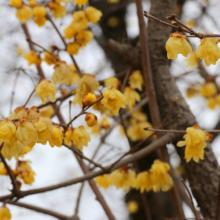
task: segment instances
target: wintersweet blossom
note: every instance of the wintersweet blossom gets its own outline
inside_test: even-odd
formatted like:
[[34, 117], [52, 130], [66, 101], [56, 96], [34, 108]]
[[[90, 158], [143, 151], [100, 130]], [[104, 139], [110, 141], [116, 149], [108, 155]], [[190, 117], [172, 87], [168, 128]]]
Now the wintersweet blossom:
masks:
[[67, 46], [67, 50], [70, 55], [77, 55], [79, 51], [80, 47], [80, 46], [81, 45], [76, 42], [70, 42], [72, 43], [68, 43]]
[[86, 46], [87, 44], [88, 43], [92, 40], [94, 36], [92, 32], [87, 30], [83, 30], [78, 33], [76, 42], [80, 45], [82, 46]]
[[40, 108], [40, 116], [43, 117], [47, 118], [51, 118], [54, 113], [54, 107], [53, 109], [52, 105], [48, 105], [48, 106], [43, 107], [45, 108]]
[[29, 120], [31, 120], [35, 118], [40, 117], [40, 112], [36, 106], [32, 106], [30, 109], [26, 108], [28, 115], [26, 119]]
[[108, 174], [104, 174], [104, 175], [99, 176], [95, 178], [95, 181], [99, 186], [105, 188], [103, 189], [107, 189], [111, 184], [110, 178]]
[[144, 80], [142, 74], [140, 70], [135, 70], [137, 71], [132, 72], [131, 76], [129, 78], [129, 83], [130, 87], [134, 89], [139, 89], [137, 90], [142, 91], [142, 87], [144, 84]]
[[187, 99], [188, 98], [192, 98], [193, 97], [199, 92], [197, 88], [193, 85], [191, 86], [188, 88], [187, 87], [186, 94]]
[[88, 126], [91, 127], [95, 126], [97, 123], [97, 116], [91, 113], [86, 113], [86, 115], [85, 120]]
[[125, 87], [123, 94], [125, 95], [126, 99], [126, 105], [127, 105], [129, 110], [131, 110], [134, 106], [137, 100], [139, 103], [140, 99], [140, 94], [136, 92], [133, 88], [129, 87]]
[[125, 108], [126, 102], [126, 97], [119, 91], [113, 87], [111, 87], [103, 92], [103, 99], [101, 101], [103, 105], [113, 113], [113, 114], [118, 115], [120, 108]]
[[[53, 56], [46, 51], [44, 53], [44, 61], [49, 65], [56, 64], [57, 62], [57, 61], [54, 56], [57, 56], [55, 55]], [[52, 53], [52, 51], [48, 51], [51, 53]], [[57, 57], [58, 59], [58, 56]]]
[[74, 4], [80, 6], [78, 7], [82, 7], [82, 6], [87, 4], [88, 2], [88, 0], [74, 0]]
[[198, 60], [194, 52], [190, 53], [189, 55], [185, 60], [187, 66], [190, 67], [195, 68], [193, 67], [198, 67]]
[[56, 147], [61, 147], [63, 142], [64, 135], [63, 133], [63, 129], [58, 126], [53, 126], [52, 129], [51, 136], [49, 138], [49, 143], [51, 147], [58, 146]]
[[190, 53], [192, 52], [192, 48], [188, 41], [187, 42], [187, 37], [182, 34], [178, 32], [174, 32], [176, 33], [171, 33], [169, 38], [166, 44], [167, 55], [169, 59], [176, 59], [178, 54], [182, 54], [183, 56], [187, 57], [188, 53]]
[[33, 12], [34, 18], [34, 22], [40, 27], [42, 27], [45, 23], [47, 19], [46, 18], [46, 8], [43, 6], [36, 6], [35, 8], [34, 6]]
[[95, 94], [89, 93], [88, 93], [84, 95], [83, 98], [82, 102], [84, 107], [89, 106], [95, 102], [96, 101], [96, 97]]
[[20, 21], [22, 25], [23, 24], [25, 23], [32, 17], [32, 13], [33, 13], [31, 8], [29, 6], [23, 5], [21, 7], [17, 9], [16, 16]]
[[4, 162], [0, 162], [0, 175], [8, 175], [7, 172], [7, 171], [3, 163]]
[[48, 3], [48, 6], [51, 11], [53, 14], [54, 18], [58, 19], [61, 18], [66, 15], [66, 8], [62, 5], [56, 2], [52, 1]]
[[188, 127], [186, 130], [186, 134], [182, 137], [186, 140], [184, 141], [179, 141], [177, 144], [178, 147], [182, 147], [186, 145], [185, 152], [185, 156], [186, 162], [189, 162], [192, 158], [195, 162], [199, 162], [199, 159], [204, 159], [204, 149], [207, 145], [206, 141], [210, 141], [211, 139], [211, 135], [204, 131], [202, 131], [198, 125], [194, 125], [193, 127]]
[[146, 190], [147, 192], [151, 190], [153, 186], [152, 173], [150, 172], [144, 171], [146, 172], [142, 172], [137, 175], [136, 182], [136, 189], [140, 189], [141, 193], [142, 193]]
[[36, 55], [38, 54], [34, 51], [30, 51], [30, 52], [24, 55], [24, 58], [28, 61], [28, 65], [36, 64], [34, 65], [39, 66], [40, 66], [42, 60], [41, 59], [39, 55]]
[[17, 7], [17, 8], [21, 7], [22, 3], [22, 0], [10, 0], [10, 5], [13, 7]]
[[103, 118], [100, 124], [100, 126], [101, 128], [106, 130], [110, 127], [110, 123], [108, 119], [107, 118]]
[[102, 16], [102, 12], [94, 7], [90, 6], [86, 8], [85, 11], [86, 16], [89, 22], [93, 23], [97, 23], [100, 19]]
[[31, 185], [35, 180], [34, 176], [35, 176], [36, 173], [32, 170], [30, 164], [29, 166], [30, 161], [19, 161], [17, 166], [17, 170], [19, 173], [18, 178], [21, 178], [23, 180], [25, 184]]
[[56, 100], [55, 95], [57, 91], [57, 87], [49, 80], [45, 79], [42, 79], [35, 88], [36, 94], [37, 92], [37, 98], [39, 95], [41, 99], [43, 104], [45, 104], [47, 101], [47, 99], [48, 97], [51, 102], [55, 102]]
[[215, 83], [211, 82], [210, 82], [208, 83], [207, 83], [203, 85], [200, 87], [200, 91], [199, 91], [201, 96], [208, 98], [209, 98], [217, 94], [217, 89]]
[[206, 37], [201, 40], [201, 44], [197, 47], [196, 52], [195, 51], [197, 57], [201, 59], [204, 59], [205, 63], [206, 66], [210, 66], [211, 64], [215, 65], [217, 60], [219, 59], [220, 55], [220, 50], [217, 44], [219, 41], [219, 39], [218, 38], [210, 37]]
[[127, 204], [127, 208], [130, 214], [132, 214], [137, 213], [137, 212], [139, 208], [138, 203], [136, 201], [132, 200], [133, 201], [129, 201]]
[[88, 18], [87, 20], [86, 15], [84, 11], [80, 10], [81, 11], [76, 11], [72, 14], [73, 20], [71, 24], [72, 25], [73, 25], [77, 33], [78, 32], [82, 30], [87, 29], [88, 25]]
[[116, 88], [117, 89], [119, 89], [121, 85], [120, 79], [119, 81], [118, 78], [114, 77], [109, 77], [111, 78], [106, 78], [108, 79], [104, 80], [104, 85], [108, 88], [112, 87], [112, 86]]
[[212, 98], [208, 98], [207, 103], [207, 107], [212, 110], [214, 110], [216, 107], [217, 103], [215, 98], [213, 96]]
[[3, 206], [0, 210], [0, 219], [3, 220], [10, 220], [12, 216], [9, 209], [5, 206]]
[[9, 116], [8, 119], [10, 120], [17, 119], [21, 119], [25, 118], [25, 120], [28, 116], [28, 113], [26, 109], [24, 108], [26, 107], [20, 106], [22, 107], [18, 107], [15, 109], [14, 110]]

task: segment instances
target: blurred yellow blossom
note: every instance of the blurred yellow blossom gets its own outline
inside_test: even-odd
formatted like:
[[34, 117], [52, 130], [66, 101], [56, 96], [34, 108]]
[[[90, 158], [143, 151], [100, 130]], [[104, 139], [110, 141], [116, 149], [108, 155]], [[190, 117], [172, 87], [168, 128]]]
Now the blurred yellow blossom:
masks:
[[88, 26], [88, 21], [86, 17], [86, 15], [84, 11], [80, 10], [81, 11], [76, 11], [72, 14], [73, 20], [71, 24], [71, 26], [72, 24], [77, 32], [78, 32], [87, 28]]
[[167, 55], [169, 59], [176, 59], [178, 54], [182, 54], [183, 56], [187, 57], [188, 53], [190, 53], [192, 52], [192, 48], [188, 41], [187, 42], [187, 37], [182, 34], [178, 32], [174, 32], [176, 33], [171, 33], [169, 38], [166, 44]]
[[118, 78], [114, 77], [109, 77], [111, 78], [106, 78], [108, 79], [104, 80], [104, 85], [108, 88], [113, 86], [114, 87], [117, 89], [119, 89], [121, 85], [120, 79], [119, 81]]
[[57, 88], [54, 83], [53, 84], [50, 80], [44, 79], [42, 79], [35, 88], [35, 90], [38, 98], [39, 95], [41, 99], [43, 104], [45, 104], [47, 101], [47, 99], [48, 97], [51, 102], [55, 102], [56, 100], [55, 95], [57, 91]]
[[70, 55], [77, 55], [79, 51], [80, 47], [80, 45], [76, 42], [71, 42], [73, 43], [68, 43], [67, 46], [67, 50]]
[[99, 186], [105, 188], [103, 189], [107, 189], [111, 184], [111, 182], [108, 174], [104, 174], [104, 175], [99, 176], [95, 178], [95, 181]]
[[32, 16], [32, 10], [29, 6], [23, 5], [21, 7], [17, 9], [16, 16], [20, 21], [22, 25], [23, 24], [26, 23]]
[[195, 54], [193, 52], [189, 54], [189, 55], [185, 60], [186, 64], [188, 67], [192, 67], [192, 68], [194, 67], [198, 67], [198, 60]]
[[137, 175], [136, 182], [136, 188], [141, 190], [139, 191], [142, 193], [146, 190], [147, 192], [152, 189], [153, 185], [152, 174], [151, 172], [144, 171], [146, 172], [142, 172]]
[[10, 0], [10, 5], [13, 7], [17, 7], [17, 8], [21, 7], [22, 3], [22, 0]]
[[92, 40], [94, 35], [93, 34], [91, 31], [85, 30], [83, 30], [78, 33], [76, 42], [82, 46], [86, 46], [87, 44], [88, 43]]
[[219, 39], [218, 38], [210, 37], [206, 37], [201, 40], [201, 44], [196, 48], [196, 52], [195, 53], [198, 58], [203, 59], [204, 59], [205, 63], [206, 66], [210, 66], [211, 64], [215, 65], [217, 60], [219, 59], [220, 55], [220, 50], [217, 44], [219, 41]]
[[109, 120], [105, 118], [103, 118], [100, 124], [100, 127], [106, 130], [109, 128], [110, 124]]
[[48, 3], [48, 6], [53, 14], [54, 18], [59, 19], [57, 18], [61, 18], [66, 15], [66, 8], [62, 5], [56, 2], [52, 1]]
[[199, 91], [201, 96], [208, 98], [213, 96], [217, 94], [217, 89], [215, 83], [210, 82], [208, 83], [207, 83], [203, 85], [200, 87], [200, 91]]
[[126, 105], [127, 105], [129, 110], [131, 110], [134, 106], [137, 100], [138, 103], [140, 100], [140, 94], [136, 92], [133, 88], [129, 87], [125, 87], [123, 94], [125, 95], [126, 99]]
[[194, 20], [189, 20], [184, 23], [189, 27], [193, 27], [192, 28], [196, 26], [196, 21]]
[[136, 201], [132, 200], [133, 201], [129, 201], [127, 204], [127, 208], [130, 214], [132, 214], [137, 213], [138, 209], [139, 209], [138, 204]]
[[28, 5], [29, 3], [29, 6], [33, 7], [38, 6], [38, 3], [34, 0], [29, 0]]
[[96, 134], [100, 134], [100, 129], [98, 125], [97, 124], [91, 128], [91, 134], [95, 134], [94, 135]]
[[71, 39], [75, 37], [77, 33], [76, 29], [75, 29], [74, 25], [70, 24], [67, 28], [64, 29], [64, 38], [69, 39]]
[[120, 22], [119, 18], [115, 16], [110, 16], [107, 20], [107, 25], [112, 28], [114, 28], [118, 26]]
[[21, 119], [25, 118], [25, 120], [28, 116], [28, 113], [26, 109], [24, 108], [26, 107], [20, 106], [22, 107], [18, 107], [15, 109], [14, 110], [9, 116], [8, 119], [10, 120], [17, 119]]
[[48, 105], [48, 106], [43, 107], [45, 108], [40, 108], [40, 116], [42, 117], [51, 118], [54, 113], [54, 107], [53, 109], [52, 105]]
[[0, 210], [0, 219], [3, 220], [10, 220], [12, 216], [9, 209], [5, 206], [3, 206]]
[[90, 140], [90, 136], [89, 134], [83, 126], [79, 126], [79, 127], [74, 129], [73, 134], [74, 143], [81, 152], [83, 148], [83, 146], [88, 146], [88, 142], [90, 142], [91, 138]]
[[197, 88], [193, 85], [189, 87], [186, 92], [186, 97], [189, 98], [193, 97], [199, 92]]
[[208, 98], [207, 103], [207, 107], [212, 110], [214, 110], [215, 109], [217, 104], [216, 99], [212, 97], [213, 98]]
[[134, 89], [139, 89], [137, 90], [142, 91], [142, 87], [144, 84], [144, 80], [142, 74], [140, 70], [135, 70], [137, 71], [132, 72], [131, 76], [129, 78], [129, 83], [130, 87]]
[[91, 127], [95, 126], [97, 123], [97, 116], [91, 113], [86, 113], [86, 115], [85, 120], [88, 126]]
[[22, 178], [22, 180], [23, 180], [25, 184], [31, 185], [35, 180], [34, 176], [36, 173], [31, 169], [30, 164], [29, 166], [30, 161], [19, 161], [18, 163], [17, 170], [19, 173], [18, 178]]
[[40, 117], [40, 112], [36, 106], [32, 106], [29, 110], [28, 108], [27, 111], [28, 115], [26, 119], [28, 120], [32, 120], [33, 118]]
[[113, 113], [113, 114], [118, 115], [120, 108], [125, 108], [126, 102], [126, 97], [119, 91], [113, 87], [111, 87], [103, 92], [103, 97], [102, 101], [101, 101], [103, 105]]
[[89, 106], [95, 102], [96, 101], [96, 97], [95, 94], [89, 93], [88, 93], [84, 95], [83, 98], [82, 102], [84, 107]]
[[207, 145], [206, 141], [210, 141], [211, 139], [210, 134], [206, 133], [207, 132], [202, 131], [198, 125], [194, 125], [193, 127], [188, 127], [186, 130], [186, 134], [182, 137], [186, 140], [184, 141], [179, 141], [177, 144], [178, 147], [182, 147], [186, 145], [185, 152], [185, 156], [186, 162], [189, 162], [192, 158], [195, 162], [199, 162], [199, 159], [204, 159], [204, 149]]
[[33, 12], [34, 18], [34, 22], [40, 27], [44, 25], [47, 19], [46, 18], [46, 8], [43, 6], [36, 6], [35, 8], [34, 6]]
[[[58, 61], [54, 58], [56, 57], [54, 57], [46, 51], [44, 53], [44, 61], [49, 65], [56, 64], [57, 62]], [[51, 53], [52, 53], [52, 51], [48, 51]], [[56, 56], [55, 54], [54, 56]], [[58, 59], [58, 56], [57, 57]]]
[[56, 147], [61, 147], [63, 142], [64, 135], [63, 133], [63, 129], [58, 126], [53, 126], [52, 129], [51, 135], [49, 139], [49, 143], [51, 147], [58, 146]]
[[116, 3], [120, 2], [120, 0], [108, 0], [108, 3]]
[[102, 16], [102, 12], [94, 7], [90, 6], [86, 8], [85, 11], [86, 16], [89, 22], [93, 23], [97, 23], [100, 19]]
[[34, 51], [30, 51], [30, 52], [24, 55], [24, 58], [28, 61], [28, 65], [36, 64], [36, 66], [40, 66], [42, 60], [41, 59], [39, 55], [36, 55], [38, 54]]
[[7, 172], [7, 171], [3, 163], [4, 162], [0, 162], [0, 175], [8, 175]]
[[88, 2], [88, 0], [73, 0], [74, 4], [80, 6], [78, 7], [82, 7], [82, 6], [87, 4]]
[[24, 49], [20, 46], [16, 46], [16, 52], [18, 56], [20, 56], [24, 53]]
[[88, 93], [93, 93], [97, 90], [99, 86], [99, 82], [96, 80], [94, 75], [88, 74], [83, 74], [78, 83], [78, 86], [77, 86], [75, 95], [73, 103], [74, 105], [79, 104], [81, 108], [82, 107], [82, 103], [84, 95]]

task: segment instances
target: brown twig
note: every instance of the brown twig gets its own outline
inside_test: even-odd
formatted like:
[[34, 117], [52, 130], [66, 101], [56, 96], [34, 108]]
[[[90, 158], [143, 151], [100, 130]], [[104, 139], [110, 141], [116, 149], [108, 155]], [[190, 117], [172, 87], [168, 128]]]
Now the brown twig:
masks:
[[27, 107], [26, 106], [31, 98], [35, 91], [35, 89], [34, 89], [29, 96], [27, 100], [23, 106], [23, 107]]
[[181, 180], [185, 187], [190, 198], [191, 204], [193, 208], [194, 213], [196, 220], [199, 220], [199, 217], [197, 216], [197, 212], [195, 207], [194, 204], [191, 193], [190, 192], [187, 186], [186, 185], [185, 181], [183, 179]]
[[78, 216], [79, 207], [81, 196], [82, 196], [83, 188], [85, 184], [85, 183], [84, 181], [81, 185], [77, 199], [77, 201], [75, 209], [74, 216]]

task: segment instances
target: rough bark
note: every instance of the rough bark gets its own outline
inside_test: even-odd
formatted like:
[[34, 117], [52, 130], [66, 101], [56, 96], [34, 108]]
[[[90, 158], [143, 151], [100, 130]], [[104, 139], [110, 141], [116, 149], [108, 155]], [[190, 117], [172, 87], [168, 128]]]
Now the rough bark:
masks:
[[[170, 28], [151, 19], [148, 26], [149, 42], [150, 56], [155, 86], [161, 118], [165, 117], [171, 105], [171, 97], [179, 97], [178, 103], [170, 115], [170, 119], [175, 117], [181, 114], [181, 118], [174, 123], [170, 124], [166, 129], [177, 129], [179, 130], [184, 129], [197, 123], [194, 117], [176, 85], [174, 78], [171, 76], [169, 68], [169, 61], [166, 54], [165, 45], [171, 31]], [[209, 218], [214, 218], [217, 198], [219, 171], [218, 164], [210, 146], [205, 149], [205, 159], [197, 164], [193, 161], [186, 163], [184, 159], [184, 148], [177, 148], [177, 151], [181, 158], [186, 171], [187, 178], [194, 196], [196, 199], [204, 217]], [[153, 0], [151, 6], [150, 13], [155, 16], [163, 20], [175, 11], [175, 2], [172, 0]], [[178, 135], [181, 140], [183, 135]]]

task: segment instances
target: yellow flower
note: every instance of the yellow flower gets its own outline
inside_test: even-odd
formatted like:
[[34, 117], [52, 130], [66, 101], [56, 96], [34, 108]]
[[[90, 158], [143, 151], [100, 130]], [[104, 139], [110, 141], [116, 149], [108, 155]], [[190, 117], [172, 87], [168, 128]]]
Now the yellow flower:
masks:
[[54, 0], [58, 3], [63, 3], [61, 2], [68, 3], [71, 1], [67, 0]]
[[58, 126], [53, 126], [52, 128], [52, 132], [50, 137], [49, 139], [49, 143], [51, 147], [58, 146], [56, 147], [60, 147], [62, 146], [63, 138], [64, 138], [63, 129]]
[[132, 114], [132, 122], [136, 122], [134, 123], [142, 121], [147, 121], [147, 115], [146, 114], [142, 112], [141, 108], [138, 109], [134, 112]]
[[107, 189], [111, 184], [111, 182], [108, 174], [104, 174], [104, 175], [99, 176], [95, 178], [95, 181], [99, 186], [105, 188], [103, 189]]
[[41, 143], [41, 144], [45, 145], [49, 139], [53, 131], [52, 125], [52, 121], [48, 118], [39, 117], [41, 118], [37, 118], [32, 121], [32, 123], [36, 130], [38, 135], [38, 139], [37, 143]]
[[87, 4], [88, 2], [88, 0], [73, 0], [74, 4], [79, 6], [80, 7]]
[[0, 175], [8, 175], [7, 172], [7, 171], [3, 163], [4, 162], [0, 162]]
[[67, 45], [67, 50], [70, 55], [77, 55], [79, 51], [80, 47], [80, 46], [77, 42], [73, 42], [68, 44]]
[[75, 29], [74, 25], [70, 24], [72, 25], [70, 25], [66, 28], [64, 30], [64, 38], [69, 39], [75, 38], [76, 34], [77, 34], [77, 30]]
[[123, 188], [124, 190], [128, 190], [132, 187], [134, 188], [136, 185], [136, 173], [133, 171], [126, 168], [121, 168], [118, 170], [113, 171], [110, 175], [110, 180], [112, 185], [114, 185], [117, 189], [119, 188]]
[[127, 204], [127, 208], [130, 214], [138, 213], [137, 212], [139, 208], [138, 205], [139, 204], [135, 201], [129, 201]]
[[195, 54], [193, 52], [191, 53], [190, 53], [188, 57], [185, 59], [186, 63], [186, 65], [189, 67], [193, 67], [191, 68], [196, 67], [198, 67], [198, 60]]
[[88, 126], [91, 127], [95, 126], [97, 123], [97, 116], [91, 113], [86, 113], [86, 115], [85, 120]]
[[193, 97], [198, 93], [198, 89], [197, 88], [196, 89], [193, 85], [189, 87], [186, 92], [186, 97], [189, 98]]
[[209, 109], [214, 110], [216, 107], [217, 103], [215, 98], [208, 98], [207, 102], [207, 106]]
[[71, 64], [72, 65], [68, 65], [70, 69], [71, 78], [71, 82], [69, 83], [73, 84], [71, 83], [75, 83], [75, 84], [79, 82], [80, 78], [79, 74], [77, 74], [76, 69], [76, 67], [75, 66]]
[[134, 106], [137, 100], [138, 102], [140, 101], [140, 97], [139, 93], [136, 92], [133, 88], [129, 87], [125, 87], [124, 92], [124, 94], [126, 98], [126, 103], [128, 107], [129, 110], [131, 110]]
[[145, 131], [144, 128], [149, 127], [151, 128], [153, 126], [148, 122], [143, 121], [141, 122], [137, 122], [129, 126], [129, 128], [127, 130], [128, 135], [132, 141], [136, 141], [143, 140], [149, 137], [153, 132], [151, 131]]
[[170, 169], [170, 168], [169, 164], [163, 162], [159, 160], [155, 160], [152, 166], [151, 167], [151, 171], [153, 175], [152, 176], [153, 187], [152, 188], [154, 192], [158, 192], [161, 188], [162, 191], [167, 191], [173, 187], [173, 181], [171, 177], [168, 172]]
[[26, 107], [20, 106], [22, 107], [18, 107], [15, 109], [14, 110], [9, 116], [8, 118], [9, 120], [18, 119], [24, 119], [22, 118], [26, 119], [28, 117], [28, 113], [26, 109], [24, 108]]
[[82, 151], [83, 147], [84, 146], [88, 146], [88, 142], [90, 142], [90, 136], [89, 134], [83, 126], [79, 126], [79, 127], [74, 129], [73, 132], [73, 137], [74, 143], [79, 150]]
[[32, 10], [29, 6], [23, 5], [21, 7], [17, 9], [16, 16], [20, 21], [23, 25], [25, 23], [31, 18], [32, 14]]
[[0, 219], [3, 220], [10, 220], [12, 216], [9, 209], [5, 206], [3, 206], [0, 210]]
[[44, 79], [42, 80], [40, 80], [40, 81], [36, 87], [35, 88], [36, 94], [37, 92], [37, 98], [39, 95], [41, 99], [43, 104], [44, 104], [48, 101], [47, 100], [48, 97], [51, 102], [55, 102], [56, 101], [55, 94], [57, 92], [57, 88], [50, 80]]
[[103, 105], [113, 113], [113, 114], [118, 115], [120, 108], [125, 108], [126, 102], [126, 97], [119, 91], [113, 87], [109, 89], [108, 89], [103, 92], [103, 99], [101, 101]]
[[42, 6], [36, 6], [35, 8], [34, 6], [33, 12], [34, 18], [34, 22], [40, 27], [44, 25], [47, 19], [46, 18], [46, 8]]
[[198, 125], [196, 125], [192, 127], [188, 127], [186, 130], [186, 134], [182, 137], [186, 140], [184, 141], [179, 141], [177, 144], [178, 147], [182, 147], [186, 145], [185, 152], [185, 156], [186, 162], [189, 162], [192, 158], [195, 162], [199, 162], [199, 159], [204, 159], [204, 149], [207, 145], [206, 141], [210, 141], [210, 139], [209, 134], [201, 130], [200, 129]]
[[194, 20], [190, 20], [184, 23], [189, 27], [195, 27], [196, 25], [196, 21]]
[[16, 52], [18, 56], [20, 56], [24, 53], [24, 49], [20, 46], [16, 46]]
[[23, 147], [22, 151], [19, 156], [23, 157], [23, 156], [32, 150], [35, 144], [36, 143], [32, 143], [28, 145]]
[[62, 5], [56, 2], [51, 1], [51, 2], [48, 3], [48, 5], [50, 9], [53, 14], [54, 18], [59, 19], [57, 18], [61, 18], [66, 15], [66, 8]]
[[134, 89], [139, 89], [137, 90], [142, 91], [142, 87], [144, 84], [143, 76], [142, 75], [140, 70], [135, 70], [137, 71], [132, 72], [131, 76], [129, 78], [129, 83], [130, 87]]
[[220, 55], [220, 50], [217, 44], [219, 41], [219, 39], [218, 38], [208, 37], [207, 38], [203, 38], [201, 41], [201, 43], [197, 48], [195, 52], [197, 57], [201, 59], [204, 59], [205, 63], [206, 66], [210, 66], [211, 64], [215, 65], [217, 60], [219, 59]]
[[91, 134], [95, 134], [94, 135], [96, 134], [100, 134], [100, 129], [98, 125], [94, 125], [96, 126], [93, 126], [91, 130]]
[[105, 81], [104, 79], [104, 85], [108, 88], [113, 86], [114, 87], [117, 89], [119, 89], [120, 85], [121, 87], [121, 82], [115, 77], [109, 77], [111, 78], [107, 78]]
[[38, 3], [37, 2], [33, 0], [29, 0], [29, 4], [28, 2], [29, 6], [33, 7], [38, 6]]
[[84, 95], [83, 98], [82, 102], [84, 107], [92, 105], [96, 100], [96, 98], [95, 94], [89, 93], [88, 93]]
[[208, 98], [213, 96], [217, 94], [217, 89], [215, 83], [210, 82], [208, 83], [207, 83], [201, 86], [200, 91], [199, 91], [201, 96]]
[[56, 85], [58, 83], [62, 85], [63, 84], [65, 84], [69, 86], [71, 83], [72, 78], [71, 73], [71, 71], [69, 67], [65, 62], [61, 61], [57, 63], [54, 67], [55, 70], [52, 76], [52, 79]]
[[97, 23], [100, 19], [102, 16], [102, 12], [94, 7], [90, 6], [86, 8], [85, 11], [86, 16], [89, 22], [93, 23]]
[[18, 163], [17, 170], [19, 173], [18, 177], [23, 179], [24, 183], [30, 185], [35, 181], [34, 175], [36, 174], [31, 168], [29, 164], [31, 162], [27, 161], [19, 161]]
[[[44, 60], [48, 65], [56, 64], [57, 62], [57, 60], [47, 52], [45, 50], [44, 55], [45, 55]], [[50, 51], [51, 53], [53, 52], [51, 51]]]
[[216, 102], [220, 108], [220, 95], [219, 93], [216, 97]]
[[74, 144], [73, 133], [74, 129], [70, 127], [69, 126], [65, 133], [64, 142], [70, 147]]
[[35, 106], [33, 106], [29, 109], [27, 109], [28, 115], [26, 119], [29, 120], [31, 120], [35, 118], [40, 117], [40, 113], [37, 107]]
[[108, 120], [105, 118], [103, 118], [100, 124], [100, 127], [106, 130], [108, 129], [110, 125], [109, 120]]
[[99, 82], [96, 80], [94, 75], [88, 74], [83, 74], [81, 78], [78, 83], [78, 86], [77, 86], [75, 95], [73, 103], [74, 105], [79, 104], [81, 108], [82, 107], [82, 103], [84, 95], [88, 93], [93, 93], [97, 90], [99, 86]]
[[38, 137], [37, 132], [31, 122], [26, 121], [28, 120], [23, 119], [17, 123], [16, 138], [18, 140], [24, 145], [27, 145], [32, 143], [36, 143], [38, 141]]
[[[98, 111], [102, 114], [107, 111], [107, 110], [103, 104], [102, 104], [101, 100], [97, 102], [93, 105], [93, 109]], [[96, 100], [100, 98], [102, 96], [97, 95], [99, 96], [96, 96]]]
[[191, 45], [188, 43], [187, 38], [187, 37], [182, 34], [178, 32], [174, 32], [176, 33], [171, 33], [171, 34], [166, 44], [167, 55], [169, 59], [176, 59], [178, 54], [182, 54], [183, 56], [187, 57], [188, 53], [191, 53], [192, 51]]
[[28, 61], [28, 65], [36, 64], [36, 66], [40, 66], [42, 60], [41, 59], [39, 55], [37, 55], [35, 51], [30, 51], [30, 52], [24, 55], [24, 58]]
[[17, 8], [21, 7], [22, 3], [22, 0], [10, 0], [10, 5], [13, 7], [17, 7]]
[[112, 3], [110, 4], [115, 3], [119, 3], [121, 1], [119, 0], [108, 0], [108, 3]]
[[72, 24], [77, 32], [78, 32], [82, 30], [87, 29], [88, 25], [88, 21], [86, 17], [86, 15], [84, 11], [80, 10], [81, 11], [75, 11], [72, 15], [73, 19], [74, 19], [71, 24], [71, 26]]
[[8, 120], [1, 120], [0, 123], [0, 143], [4, 142], [5, 145], [12, 145], [14, 142], [16, 138], [15, 136], [16, 132], [16, 127], [14, 123]]
[[114, 28], [118, 26], [120, 22], [119, 18], [115, 16], [110, 16], [107, 20], [107, 25], [112, 28]]
[[20, 141], [14, 140], [15, 141], [11, 144], [7, 144], [5, 143], [3, 147], [1, 152], [5, 158], [8, 158], [6, 159], [11, 160], [13, 156], [14, 157], [16, 158], [14, 159], [18, 159], [19, 155], [20, 155], [23, 149], [24, 145], [19, 142]]
[[76, 42], [80, 44], [82, 46], [86, 46], [87, 44], [88, 43], [92, 40], [94, 35], [93, 34], [91, 31], [85, 30], [83, 30], [78, 33]]
[[52, 105], [47, 105], [49, 106], [45, 106], [45, 107], [40, 109], [40, 116], [43, 117], [47, 118], [51, 118], [54, 113], [54, 107], [53, 109]]
[[153, 186], [152, 177], [152, 173], [150, 172], [144, 171], [146, 172], [142, 172], [137, 175], [136, 182], [136, 189], [140, 189], [141, 193], [142, 193], [146, 190], [147, 192], [151, 190]]

